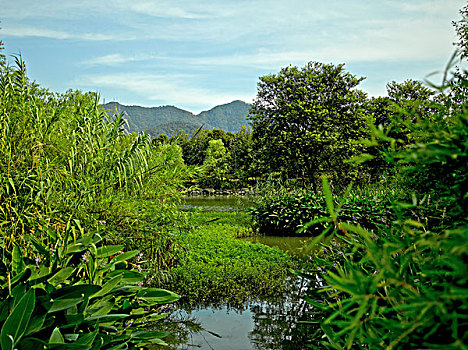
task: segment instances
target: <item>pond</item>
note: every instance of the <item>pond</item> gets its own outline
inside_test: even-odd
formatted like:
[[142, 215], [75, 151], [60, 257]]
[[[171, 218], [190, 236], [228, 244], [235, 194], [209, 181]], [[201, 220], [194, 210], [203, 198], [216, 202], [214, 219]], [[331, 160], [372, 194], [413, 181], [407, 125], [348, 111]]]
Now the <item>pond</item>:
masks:
[[[311, 332], [311, 326], [297, 322], [306, 319], [311, 312], [311, 307], [301, 298], [307, 288], [309, 281], [296, 276], [288, 282], [291, 288], [288, 292], [275, 298], [250, 301], [240, 305], [204, 305], [200, 304], [196, 306], [176, 305], [174, 310], [164, 324], [165, 330], [172, 332], [175, 336], [170, 336], [165, 340], [171, 344], [169, 348], [183, 350], [188, 349], [225, 350], [229, 349], [244, 350], [252, 350], [306, 349], [307, 340]], [[251, 204], [246, 197], [232, 196], [195, 196], [184, 198], [181, 210], [222, 211], [233, 211], [244, 210]], [[255, 243], [259, 243], [278, 248], [294, 256], [306, 257], [311, 252], [308, 248], [309, 244], [313, 238], [307, 237], [256, 236], [241, 239]]]
[[308, 281], [299, 278], [291, 282], [291, 290], [287, 293], [276, 298], [248, 302], [240, 306], [216, 305], [201, 305], [194, 308], [181, 306], [171, 314], [165, 324], [164, 330], [170, 331], [173, 335], [165, 339], [170, 345], [169, 349], [187, 350], [191, 349], [214, 350], [289, 350], [306, 349], [309, 334], [313, 330], [310, 325], [297, 322], [307, 320], [312, 308], [300, 296], [306, 289]]

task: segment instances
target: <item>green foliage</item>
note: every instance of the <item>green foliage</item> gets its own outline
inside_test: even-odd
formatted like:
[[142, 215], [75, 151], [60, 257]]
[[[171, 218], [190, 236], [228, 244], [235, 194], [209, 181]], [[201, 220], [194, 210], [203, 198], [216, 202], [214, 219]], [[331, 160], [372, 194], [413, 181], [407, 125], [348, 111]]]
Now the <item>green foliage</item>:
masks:
[[251, 120], [256, 151], [261, 158], [262, 166], [270, 171], [277, 171], [289, 177], [308, 177], [312, 184], [316, 175], [323, 173], [334, 175], [337, 180], [349, 177], [349, 168], [343, 165], [343, 160], [359, 152], [359, 146], [356, 141], [366, 135], [366, 118], [364, 112], [365, 92], [355, 89], [362, 80], [345, 71], [343, 65], [334, 66], [311, 61], [303, 68], [291, 67], [283, 68], [279, 73], [261, 77], [258, 86], [257, 96], [253, 104], [249, 118]]
[[[392, 200], [393, 219], [371, 229], [344, 220], [333, 205], [329, 205], [331, 226], [318, 237], [327, 254], [316, 258], [317, 268], [312, 277], [318, 281], [309, 291], [307, 300], [321, 312], [315, 320], [321, 323], [321, 330], [313, 335], [314, 347], [324, 347], [333, 349], [376, 348], [395, 349], [424, 348], [465, 349], [468, 342], [467, 334], [468, 276], [467, 263], [468, 253], [468, 202], [468, 104], [449, 109], [440, 104], [431, 116], [415, 115], [415, 120], [407, 125], [415, 142], [403, 147], [394, 147], [396, 141], [390, 134], [392, 127], [374, 130], [374, 141], [380, 143], [383, 158], [398, 165], [399, 172], [397, 180], [406, 188], [413, 188], [413, 199], [404, 201]], [[329, 204], [333, 202], [331, 192], [323, 191]], [[337, 246], [337, 239], [347, 244]], [[415, 113], [411, 108], [407, 114]], [[324, 180], [325, 189], [329, 184]]]
[[459, 21], [453, 22], [459, 41], [456, 44], [460, 51], [460, 55], [462, 59], [468, 59], [468, 4], [459, 11], [462, 17]]
[[56, 240], [56, 246], [45, 246], [33, 236], [27, 238], [33, 245], [26, 250], [15, 244], [11, 252], [5, 249], [5, 240], [0, 241], [3, 254], [3, 258], [0, 264], [1, 277], [0, 302], [0, 341], [2, 349], [36, 349], [53, 348], [108, 349], [125, 346], [140, 346], [146, 344], [160, 344], [164, 343], [161, 339], [166, 333], [144, 330], [161, 316], [158, 312], [161, 305], [175, 301], [179, 298], [176, 294], [162, 289], [142, 287], [148, 276], [136, 269], [129, 269], [129, 260], [138, 255], [139, 251], [121, 252], [122, 246], [101, 246], [102, 238], [96, 235], [82, 233], [78, 239], [74, 238], [77, 231], [83, 231], [78, 221], [73, 221], [68, 224], [63, 236]]
[[[118, 255], [123, 248], [121, 237], [114, 237], [116, 245], [107, 245], [113, 230], [133, 221], [133, 230], [141, 229], [147, 221], [138, 218], [149, 214], [134, 206], [130, 217], [123, 203], [133, 198], [148, 199], [165, 197], [153, 214], [153, 223], [176, 210], [170, 196], [177, 197], [177, 187], [182, 183], [185, 172], [180, 148], [174, 145], [153, 146], [144, 135], [125, 134], [122, 129], [122, 114], [110, 117], [100, 108], [96, 94], [70, 91], [63, 95], [55, 94], [41, 88], [27, 79], [25, 63], [17, 56], [14, 67], [3, 67], [0, 71], [0, 285], [0, 341], [4, 349], [73, 348], [87, 349], [132, 347], [158, 342], [164, 334], [142, 330], [152, 320], [158, 318], [159, 304], [175, 301], [179, 297], [168, 291], [140, 287], [149, 277], [139, 271], [141, 267], [139, 251], [135, 250]], [[147, 239], [140, 247], [144, 249], [155, 240]], [[153, 229], [170, 224], [158, 222]]]
[[199, 183], [203, 186], [211, 186], [219, 188], [224, 175], [226, 175], [228, 169], [228, 165], [229, 153], [227, 152], [223, 142], [221, 139], [215, 139], [210, 141], [209, 140], [209, 145], [206, 151], [206, 156], [203, 165], [203, 177]]
[[249, 233], [249, 222], [247, 213], [207, 212], [194, 214], [194, 229], [181, 235], [180, 241], [185, 250], [181, 257], [178, 266], [170, 270], [171, 278], [168, 287], [182, 295], [187, 302], [203, 301], [208, 302], [223, 302], [238, 303], [250, 298], [281, 293], [287, 285], [288, 267], [293, 267], [293, 261], [287, 254], [275, 249], [259, 244], [253, 244], [235, 238]]
[[[328, 221], [323, 219], [328, 215], [330, 204], [323, 201], [323, 196], [314, 192], [302, 192], [297, 194], [288, 194], [280, 193], [275, 196], [270, 196], [257, 201], [256, 205], [249, 210], [254, 228], [261, 234], [286, 236], [291, 235], [317, 235], [328, 226]], [[364, 191], [355, 191], [344, 194], [349, 196], [346, 202], [340, 204], [340, 213], [342, 220], [352, 223], [361, 225], [370, 229], [379, 224], [390, 221], [392, 217], [389, 212], [390, 206], [388, 195], [385, 191], [376, 189]], [[336, 206], [344, 200], [341, 198], [336, 198]], [[373, 222], [377, 218], [379, 222]]]

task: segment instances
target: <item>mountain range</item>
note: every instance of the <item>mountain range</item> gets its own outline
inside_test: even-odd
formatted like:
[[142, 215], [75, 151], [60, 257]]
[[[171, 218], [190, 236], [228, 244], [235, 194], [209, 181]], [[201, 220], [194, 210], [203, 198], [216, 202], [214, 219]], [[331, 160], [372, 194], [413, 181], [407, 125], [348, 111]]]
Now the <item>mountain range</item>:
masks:
[[174, 106], [147, 107], [123, 105], [117, 102], [111, 102], [103, 104], [103, 108], [110, 113], [123, 113], [125, 119], [127, 123], [126, 128], [128, 132], [144, 132], [152, 137], [156, 137], [161, 134], [165, 134], [170, 137], [179, 130], [185, 130], [189, 135], [197, 130], [201, 126], [207, 129], [219, 128], [227, 132], [237, 132], [241, 126], [248, 125], [247, 117], [249, 113], [249, 109], [251, 105], [242, 101], [237, 100], [230, 103], [217, 106], [207, 111], [204, 111], [196, 115], [190, 112]]

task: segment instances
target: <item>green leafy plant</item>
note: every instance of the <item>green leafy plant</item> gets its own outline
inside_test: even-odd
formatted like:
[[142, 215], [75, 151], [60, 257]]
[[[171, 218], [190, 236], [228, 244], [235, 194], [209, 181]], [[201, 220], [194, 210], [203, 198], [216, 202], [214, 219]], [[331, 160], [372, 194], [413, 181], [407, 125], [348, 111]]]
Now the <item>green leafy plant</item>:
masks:
[[[166, 290], [150, 288], [147, 284], [151, 277], [144, 273], [139, 250], [126, 251], [122, 238], [110, 245], [114, 229], [133, 221], [139, 230], [146, 223], [137, 216], [121, 215], [125, 210], [123, 203], [136, 198], [158, 198], [158, 194], [171, 198], [168, 194], [176, 194], [178, 184], [184, 181], [176, 177], [185, 171], [181, 159], [177, 162], [177, 147], [154, 148], [144, 135], [126, 135], [121, 128], [123, 121], [121, 115], [107, 116], [99, 105], [96, 94], [70, 91], [62, 95], [52, 93], [27, 80], [26, 66], [20, 57], [15, 57], [15, 66], [1, 65], [0, 70], [0, 342], [2, 349], [76, 348], [83, 349], [118, 349], [162, 342], [163, 333], [150, 330], [151, 322], [160, 318], [160, 305], [179, 299], [177, 295]], [[165, 200], [152, 213], [156, 220], [160, 220], [158, 228], [169, 225], [161, 220], [162, 215], [175, 212], [174, 200]], [[159, 243], [154, 239], [145, 241], [152, 246]], [[106, 224], [111, 212], [116, 219]]]
[[[409, 125], [417, 141], [403, 148], [392, 147], [395, 143], [384, 128], [375, 129], [374, 140], [385, 146], [381, 150], [385, 158], [398, 164], [399, 168], [398, 181], [410, 184], [418, 180], [418, 174], [428, 173], [426, 187], [415, 186], [411, 200], [391, 199], [394, 219], [371, 230], [342, 219], [340, 206], [335, 206], [328, 182], [324, 178], [323, 185], [331, 226], [317, 237], [316, 244], [321, 244], [326, 254], [315, 258], [317, 269], [311, 274], [316, 282], [314, 287], [309, 290], [307, 300], [322, 313], [315, 316], [314, 322], [319, 322], [322, 329], [311, 336], [314, 348], [348, 349], [361, 348], [409, 349], [423, 348], [466, 349], [467, 342], [468, 271], [466, 262], [468, 257], [468, 226], [466, 221], [468, 204], [468, 106], [464, 104], [453, 109], [441, 104], [436, 113], [427, 118], [421, 117]], [[337, 246], [337, 240], [346, 243]]]
[[[164, 344], [161, 338], [168, 334], [149, 330], [152, 323], [165, 315], [159, 312], [162, 304], [173, 302], [179, 299], [177, 295], [166, 290], [146, 287], [147, 275], [133, 268], [129, 261], [138, 256], [139, 251], [122, 252], [123, 245], [101, 246], [102, 238], [97, 235], [81, 234], [79, 239], [73, 239], [73, 232], [80, 229], [79, 222], [70, 222], [64, 235], [54, 247], [47, 247], [33, 237], [27, 237], [33, 248], [26, 252], [16, 244], [10, 254], [3, 248], [4, 255], [0, 267], [1, 272], [0, 307], [0, 343], [2, 349], [37, 349], [41, 348], [82, 349], [112, 349], [156, 343]], [[2, 248], [4, 242], [0, 242]]]
[[[323, 196], [312, 192], [303, 192], [295, 194], [281, 192], [276, 195], [271, 195], [257, 200], [254, 207], [250, 208], [249, 212], [252, 218], [252, 223], [257, 232], [266, 235], [317, 235], [327, 227], [328, 222], [320, 219], [328, 216], [328, 210], [323, 200]], [[342, 195], [348, 197], [347, 201], [340, 207], [342, 220], [363, 226], [371, 229], [378, 225], [392, 220], [389, 198], [387, 193], [377, 188], [373, 189], [349, 191]]]

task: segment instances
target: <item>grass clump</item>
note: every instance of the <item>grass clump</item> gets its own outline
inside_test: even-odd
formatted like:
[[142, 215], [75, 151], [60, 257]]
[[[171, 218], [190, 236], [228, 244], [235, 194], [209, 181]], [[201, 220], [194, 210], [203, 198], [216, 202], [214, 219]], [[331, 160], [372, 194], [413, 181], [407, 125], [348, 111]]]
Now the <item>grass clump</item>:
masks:
[[184, 296], [185, 300], [189, 302], [220, 302], [239, 303], [246, 300], [282, 292], [287, 286], [288, 269], [293, 267], [295, 263], [289, 255], [276, 249], [259, 244], [253, 244], [236, 238], [247, 235], [250, 230], [248, 224], [249, 218], [247, 213], [235, 212], [204, 212], [194, 214], [193, 221], [194, 228], [184, 233], [179, 237], [180, 243], [185, 249], [176, 267], [170, 270], [172, 280], [168, 287]]

